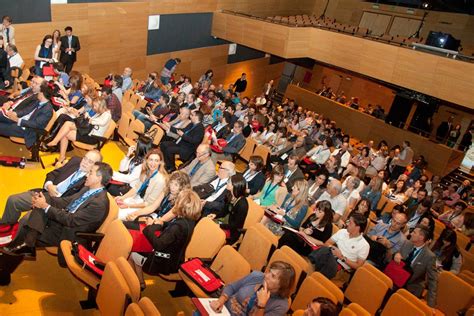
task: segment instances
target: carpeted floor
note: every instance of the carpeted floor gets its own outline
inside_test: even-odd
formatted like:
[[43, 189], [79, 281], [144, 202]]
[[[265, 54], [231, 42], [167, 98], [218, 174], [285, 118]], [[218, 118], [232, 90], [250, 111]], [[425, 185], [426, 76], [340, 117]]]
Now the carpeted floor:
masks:
[[[38, 250], [36, 261], [24, 261], [18, 268], [12, 276], [12, 283], [8, 286], [0, 286], [0, 315], [101, 315], [97, 310], [82, 311], [79, 304], [79, 300], [85, 299], [87, 295], [85, 286], [71, 275], [68, 269], [60, 268], [54, 256], [50, 255], [43, 250]], [[6, 167], [0, 166], [0, 216], [3, 212], [7, 197], [11, 194], [42, 186], [46, 173], [52, 169], [52, 164], [57, 155], [52, 153], [42, 156], [46, 169], [42, 169], [38, 163], [28, 163], [25, 169]], [[147, 276], [147, 289], [141, 294], [150, 298], [159, 309], [162, 315], [174, 315], [179, 311], [184, 311], [186, 315], [190, 315], [193, 309], [193, 305], [188, 297], [172, 298], [167, 291], [175, 287], [173, 283], [168, 283], [158, 278]], [[104, 161], [108, 163], [116, 170], [124, 153], [121, 145], [112, 142], [107, 144], [102, 150]], [[25, 156], [24, 146], [12, 144], [8, 139], [0, 138], [0, 155]], [[70, 151], [69, 156], [75, 153]]]

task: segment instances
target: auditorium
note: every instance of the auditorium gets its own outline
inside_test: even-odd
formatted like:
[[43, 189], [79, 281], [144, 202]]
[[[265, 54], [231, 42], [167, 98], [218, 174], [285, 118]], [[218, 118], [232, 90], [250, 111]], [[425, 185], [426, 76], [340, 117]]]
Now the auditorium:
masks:
[[0, 315], [204, 316], [208, 315], [257, 316], [389, 316], [474, 315], [474, 142], [474, 0], [0, 0]]

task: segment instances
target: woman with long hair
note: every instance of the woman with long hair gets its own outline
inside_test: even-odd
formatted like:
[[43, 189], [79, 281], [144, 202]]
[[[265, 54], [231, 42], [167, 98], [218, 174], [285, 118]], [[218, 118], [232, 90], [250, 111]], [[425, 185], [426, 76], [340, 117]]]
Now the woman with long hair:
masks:
[[457, 245], [457, 236], [455, 231], [449, 228], [445, 228], [441, 233], [439, 237], [431, 249], [436, 256], [436, 264], [438, 269], [448, 271], [457, 275], [460, 271], [462, 264], [462, 256]]
[[298, 180], [294, 182], [291, 193], [288, 193], [280, 206], [274, 205], [270, 206], [268, 209], [276, 214], [275, 218], [278, 222], [265, 217], [262, 221], [275, 235], [281, 236], [283, 233], [282, 225], [286, 225], [294, 229], [298, 229], [306, 215], [308, 207], [307, 203], [308, 185], [306, 180]]
[[112, 120], [111, 114], [107, 107], [106, 102], [100, 99], [93, 100], [93, 108], [94, 114], [90, 113], [85, 113], [84, 115], [87, 125], [79, 126], [75, 124], [78, 122], [70, 121], [64, 123], [52, 141], [46, 144], [47, 147], [60, 146], [60, 155], [55, 164], [58, 166], [62, 165], [66, 158], [67, 149], [70, 141], [79, 141], [88, 144], [96, 144], [100, 141], [95, 136], [102, 137], [107, 130]]
[[260, 191], [263, 187], [265, 183], [265, 175], [263, 169], [264, 168], [263, 159], [261, 156], [254, 155], [249, 158], [248, 168], [244, 171], [243, 176], [247, 183], [247, 193], [250, 195], [254, 195]]
[[[149, 253], [141, 253], [133, 252], [130, 254], [129, 261], [136, 273], [140, 281], [140, 286], [143, 291], [146, 287], [144, 279], [143, 272], [153, 275], [164, 274], [166, 275], [177, 272], [180, 265], [184, 261], [186, 248], [189, 243], [196, 224], [201, 215], [201, 203], [198, 195], [190, 189], [185, 189], [178, 194], [173, 210], [176, 215], [176, 220], [163, 224], [156, 224], [152, 218], [147, 218], [146, 222], [147, 226], [144, 228], [143, 233], [152, 246], [154, 251]], [[158, 230], [162, 234], [157, 235]], [[164, 257], [162, 254], [168, 254]]]
[[407, 197], [405, 194], [406, 190], [406, 182], [402, 179], [401, 179], [397, 181], [393, 187], [389, 189], [387, 193], [387, 197], [394, 202], [398, 204], [401, 204], [406, 201]]
[[55, 61], [59, 61], [60, 55], [60, 50], [61, 42], [60, 37], [61, 39], [61, 34], [59, 30], [57, 29], [55, 29], [52, 34], [53, 44], [53, 58]]
[[[322, 245], [331, 237], [332, 233], [333, 210], [329, 201], [324, 200], [316, 203], [313, 214], [303, 223], [299, 229], [300, 234], [304, 234], [305, 238], [312, 242], [315, 245]], [[293, 249], [301, 255], [306, 256], [314, 249], [297, 234], [291, 231], [286, 231], [280, 239], [279, 238], [278, 248], [286, 245]]]
[[367, 186], [361, 193], [361, 197], [365, 197], [371, 201], [371, 209], [374, 210], [377, 208], [377, 205], [381, 197], [382, 191], [383, 181], [384, 180], [379, 177], [373, 177]]
[[225, 222], [219, 223], [222, 229], [229, 231], [229, 233], [226, 239], [228, 244], [232, 244], [236, 242], [240, 235], [239, 230], [243, 228], [244, 223], [248, 213], [248, 203], [246, 196], [247, 183], [244, 177], [240, 174], [236, 174], [231, 177], [227, 184], [227, 189], [230, 193], [227, 199], [225, 207], [217, 213], [212, 213], [207, 216], [212, 219], [219, 218], [217, 219], [225, 218], [228, 214], [228, 219], [226, 223]]
[[127, 219], [129, 214], [133, 213], [139, 209], [143, 208], [152, 204], [156, 201], [166, 186], [166, 182], [168, 176], [164, 166], [163, 153], [158, 149], [154, 149], [149, 151], [145, 158], [145, 162], [142, 164], [142, 168], [140, 176], [140, 180], [135, 187], [131, 188], [126, 194], [115, 198], [115, 200], [120, 208], [119, 215], [118, 217], [122, 220]]
[[283, 166], [278, 165], [273, 168], [271, 173], [260, 192], [252, 196], [255, 202], [260, 205], [265, 207], [281, 203], [286, 195], [287, 191], [286, 187], [283, 181], [285, 172]]
[[53, 39], [51, 35], [46, 35], [43, 39], [42, 43], [36, 47], [35, 54], [34, 53], [35, 67], [35, 74], [42, 77], [43, 73], [42, 68], [45, 63], [52, 63], [54, 62], [53, 57]]

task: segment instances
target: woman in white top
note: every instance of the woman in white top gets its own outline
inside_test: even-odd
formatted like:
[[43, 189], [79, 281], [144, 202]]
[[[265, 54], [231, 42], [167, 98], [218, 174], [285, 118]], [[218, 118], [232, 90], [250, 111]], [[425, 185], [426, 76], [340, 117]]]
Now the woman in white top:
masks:
[[287, 128], [285, 127], [279, 127], [275, 135], [268, 144], [269, 145], [271, 149], [271, 153], [277, 153], [283, 149], [287, 146]]
[[[138, 183], [140, 179], [142, 164], [144, 162], [146, 155], [151, 148], [152, 144], [150, 138], [140, 137], [137, 142], [137, 146], [130, 146], [126, 155], [121, 161], [119, 167], [119, 171], [114, 171], [113, 176], [113, 180], [121, 182], [129, 185], [129, 187], [135, 187]], [[108, 187], [108, 192], [115, 196], [119, 195], [118, 193], [116, 194], [112, 193]]]
[[103, 137], [109, 126], [112, 119], [110, 111], [108, 109], [105, 101], [101, 99], [97, 99], [93, 101], [93, 107], [91, 111], [84, 113], [84, 120], [87, 120], [88, 124], [78, 124], [77, 121], [68, 121], [64, 123], [53, 140], [49, 142], [46, 146], [49, 147], [60, 145], [60, 155], [56, 163], [59, 167], [63, 163], [66, 157], [67, 148], [70, 141], [79, 141], [88, 144], [97, 144], [100, 140], [93, 136]]
[[61, 34], [59, 30], [57, 29], [55, 30], [54, 30], [52, 34], [53, 42], [53, 58], [55, 61], [59, 61], [60, 53], [61, 39], [60, 41], [61, 35]]
[[139, 182], [124, 195], [114, 198], [120, 208], [118, 217], [122, 220], [126, 220], [128, 215], [138, 210], [146, 207], [154, 203], [166, 188], [167, 178], [168, 176], [164, 168], [163, 155], [159, 149], [154, 149], [149, 151], [145, 158], [145, 161], [142, 165]]
[[276, 125], [274, 122], [270, 122], [262, 133], [255, 139], [257, 143], [262, 145], [267, 143], [271, 142], [273, 138], [275, 135]]
[[398, 180], [393, 188], [388, 189], [387, 197], [391, 200], [397, 204], [401, 204], [405, 202], [407, 198], [405, 194], [406, 184], [404, 180]]
[[341, 193], [346, 199], [347, 201], [347, 210], [352, 210], [360, 200], [360, 194], [358, 190], [361, 180], [357, 177], [351, 177], [351, 179], [347, 182], [345, 188], [343, 185]]

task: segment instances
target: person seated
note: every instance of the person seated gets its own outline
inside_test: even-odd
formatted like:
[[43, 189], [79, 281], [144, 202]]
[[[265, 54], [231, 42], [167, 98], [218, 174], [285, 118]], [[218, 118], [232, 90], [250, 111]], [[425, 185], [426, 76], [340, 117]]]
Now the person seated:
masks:
[[[319, 170], [319, 172], [323, 172], [327, 173], [329, 178], [332, 179], [337, 179], [339, 180], [341, 178], [339, 174], [340, 166], [340, 158], [337, 156], [330, 156], [326, 161], [324, 165], [323, 164]], [[315, 177], [315, 173], [310, 173], [309, 178], [313, 178]]]
[[458, 188], [456, 192], [459, 194], [461, 199], [467, 201], [467, 199], [472, 192], [472, 188], [470, 180], [464, 180], [460, 186]]
[[313, 173], [319, 170], [329, 158], [331, 154], [331, 148], [333, 144], [331, 138], [327, 138], [323, 141], [322, 145], [318, 145], [314, 147], [314, 148], [307, 152], [306, 156], [300, 164], [300, 166], [305, 174]]
[[427, 287], [428, 292], [426, 300], [430, 307], [435, 307], [436, 303], [437, 283], [436, 256], [429, 248], [430, 233], [427, 229], [421, 226], [417, 226], [412, 232], [410, 240], [407, 240], [402, 246], [399, 252], [394, 255], [393, 259], [396, 263], [400, 263], [403, 260], [406, 266], [410, 267], [412, 271], [411, 275], [404, 287], [410, 292], [421, 299], [425, 287]]
[[131, 213], [126, 217], [125, 226], [130, 229], [139, 229], [139, 221], [142, 221], [142, 218], [160, 219], [154, 222], [162, 224], [174, 220], [176, 215], [171, 211], [176, 201], [176, 199], [180, 191], [191, 188], [189, 176], [181, 171], [174, 171], [167, 180], [166, 186], [159, 194], [157, 199], [153, 203], [146, 206]]
[[[40, 88], [43, 82], [46, 82], [44, 78], [38, 76], [34, 76], [30, 82], [30, 87], [21, 90], [17, 92], [13, 92], [8, 98], [0, 96], [0, 101], [2, 104], [2, 109], [5, 111], [9, 110], [16, 112], [19, 117], [23, 116], [30, 112], [36, 105], [38, 100], [37, 96], [40, 91]], [[1, 114], [0, 114], [0, 122], [5, 122], [3, 121], [8, 118]]]
[[114, 93], [112, 93], [112, 89], [109, 87], [103, 87], [102, 89], [102, 93], [101, 97], [105, 100], [107, 107], [110, 111], [111, 113], [112, 119], [115, 123], [119, 122], [122, 115], [122, 104]]
[[371, 201], [366, 198], [361, 198], [354, 208], [351, 210], [347, 209], [343, 216], [342, 216], [336, 224], [339, 228], [346, 228], [348, 223], [348, 219], [351, 214], [356, 213], [364, 215], [369, 221], [369, 219], [371, 211], [370, 206], [370, 202]]
[[124, 158], [120, 161], [119, 170], [118, 172], [114, 171], [112, 180], [120, 183], [108, 184], [110, 185], [106, 188], [111, 195], [116, 196], [122, 195], [128, 192], [130, 188], [134, 187], [139, 183], [142, 170], [142, 164], [145, 160], [146, 155], [150, 150], [152, 146], [152, 139], [141, 136], [137, 141], [137, 145], [130, 146]]
[[191, 160], [198, 146], [202, 142], [204, 135], [204, 127], [202, 123], [203, 113], [199, 111], [190, 113], [191, 123], [184, 128], [174, 129], [173, 131], [180, 137], [175, 141], [162, 141], [160, 144], [160, 148], [164, 156], [166, 171], [171, 172], [176, 169], [175, 160], [175, 155], [178, 154], [180, 159], [185, 163]]
[[84, 105], [84, 96], [82, 92], [83, 82], [83, 78], [81, 74], [73, 71], [69, 79], [69, 88], [64, 87], [60, 82], [56, 82], [56, 84], [59, 88], [59, 93], [64, 101], [62, 108], [58, 110], [58, 115], [65, 113], [67, 114], [69, 108], [73, 109], [78, 110]]
[[326, 190], [327, 185], [328, 181], [328, 175], [323, 171], [316, 175], [315, 180], [310, 180], [308, 183], [308, 204], [311, 205], [315, 203], [319, 198]]
[[265, 175], [263, 169], [264, 166], [262, 157], [253, 155], [249, 159], [248, 168], [244, 171], [243, 176], [247, 183], [248, 188], [247, 189], [247, 193], [250, 195], [254, 195], [258, 193], [263, 187], [265, 183]]
[[341, 162], [339, 166], [343, 169], [347, 168], [348, 165], [350, 161], [351, 155], [349, 151], [350, 146], [348, 142], [342, 142], [340, 148], [334, 150], [330, 155], [335, 156], [339, 158]]
[[[333, 218], [333, 212], [330, 203], [327, 201], [321, 201], [316, 203], [313, 213], [299, 228], [299, 233], [304, 234], [304, 238], [310, 241], [313, 245], [322, 246], [331, 237], [333, 228], [332, 224]], [[287, 245], [301, 255], [306, 257], [313, 251], [313, 247], [297, 234], [286, 230], [279, 240], [278, 244], [278, 248]]]
[[414, 212], [411, 212], [411, 211], [407, 209], [407, 213], [408, 219], [407, 225], [408, 229], [414, 229], [418, 224], [420, 220], [424, 215], [428, 215], [431, 216], [430, 214], [431, 202], [428, 197], [419, 204], [417, 206]]
[[455, 230], [449, 228], [445, 228], [441, 233], [439, 237], [434, 244], [430, 250], [436, 255], [436, 267], [441, 271], [448, 271], [456, 275], [461, 271], [463, 260], [461, 253], [457, 245], [457, 235]]
[[[166, 275], [177, 272], [181, 263], [183, 263], [185, 258], [185, 250], [191, 239], [196, 223], [201, 216], [201, 206], [199, 197], [196, 193], [189, 189], [185, 189], [179, 193], [173, 211], [177, 215], [174, 221], [163, 224], [156, 224], [157, 219], [146, 218], [147, 225], [143, 231], [143, 234], [153, 247], [153, 252], [147, 253], [141, 253], [133, 252], [130, 254], [129, 261], [136, 273], [140, 281], [140, 286], [143, 291], [146, 286], [142, 272], [153, 275], [163, 274]], [[154, 233], [159, 231], [162, 233], [158, 236]]]
[[308, 186], [306, 180], [296, 180], [293, 185], [292, 191], [288, 193], [280, 206], [272, 205], [267, 209], [276, 214], [273, 219], [266, 217], [262, 218], [262, 223], [268, 227], [275, 235], [280, 236], [283, 234], [283, 230], [282, 226], [285, 225], [294, 229], [298, 229], [306, 215], [308, 207], [307, 202]]
[[285, 127], [279, 127], [274, 137], [267, 143], [271, 150], [271, 154], [277, 154], [286, 147], [288, 142], [287, 137], [287, 128]]
[[355, 213], [350, 215], [349, 222], [346, 229], [342, 229], [334, 234], [326, 241], [324, 246], [317, 249], [312, 252], [308, 256], [315, 269], [330, 279], [334, 277], [338, 270], [338, 264], [345, 270], [350, 271], [355, 270], [362, 266], [368, 256], [370, 248], [368, 242], [364, 239], [363, 234], [367, 225], [367, 218], [360, 214]]
[[229, 124], [231, 119], [231, 117], [230, 113], [226, 112], [224, 112], [222, 116], [219, 120], [215, 122], [211, 125], [215, 134], [213, 136], [213, 140], [226, 138], [231, 132], [231, 128]]
[[471, 238], [474, 236], [474, 213], [468, 212], [467, 212], [464, 217], [464, 223], [461, 229], [461, 232], [467, 236]]
[[447, 225], [447, 226], [452, 228], [456, 230], [460, 230], [462, 227], [464, 223], [464, 218], [466, 213], [467, 205], [465, 202], [461, 201], [458, 202], [454, 204], [454, 209], [451, 210], [446, 212], [438, 217], [438, 221], [439, 220]]
[[132, 78], [132, 69], [129, 67], [125, 67], [122, 76], [123, 81], [122, 84], [122, 88], [121, 86], [122, 91], [126, 91], [132, 88], [133, 81]]
[[407, 196], [405, 195], [406, 189], [406, 182], [403, 180], [398, 180], [393, 188], [389, 188], [388, 192], [387, 193], [387, 198], [396, 203], [397, 204], [402, 204], [407, 200]]
[[6, 51], [8, 55], [9, 64], [11, 69], [16, 68], [22, 69], [24, 65], [24, 61], [20, 54], [19, 53], [17, 47], [13, 44], [9, 44], [6, 49]]
[[338, 308], [336, 304], [328, 298], [324, 297], [317, 297], [310, 302], [307, 307], [303, 312], [303, 314], [297, 314], [304, 316], [335, 316], [339, 315]]
[[[158, 101], [151, 106], [147, 104], [144, 109], [140, 110], [135, 110], [131, 113], [135, 116], [134, 117], [143, 123], [145, 127], [145, 131], [148, 131], [153, 125], [162, 121], [165, 116], [172, 111], [168, 105], [170, 102], [170, 97], [166, 94], [164, 94], [159, 97]], [[171, 122], [163, 127], [162, 125], [158, 124], [161, 127], [166, 131], [169, 132], [170, 126], [179, 127], [183, 127], [189, 124], [189, 111], [182, 111], [186, 113], [180, 119], [180, 121], [175, 122]], [[177, 135], [174, 139], [178, 139]]]
[[399, 212], [393, 216], [390, 224], [380, 222], [367, 233], [368, 238], [373, 242], [370, 243], [371, 247], [368, 258], [372, 264], [379, 268], [383, 268], [389, 261], [395, 253], [399, 252], [401, 247], [406, 239], [403, 230], [408, 220], [407, 215], [403, 212]]
[[192, 187], [194, 187], [207, 183], [213, 179], [216, 175], [215, 170], [215, 165], [211, 158], [212, 152], [209, 145], [205, 144], [200, 144], [196, 151], [196, 158], [180, 170], [184, 172], [189, 175]]
[[284, 316], [289, 309], [289, 299], [292, 287], [296, 281], [294, 268], [290, 264], [280, 261], [276, 261], [270, 264], [270, 265], [265, 273], [258, 271], [251, 272], [248, 276], [225, 286], [220, 297], [216, 300], [210, 303], [211, 309], [219, 314], [225, 306], [231, 315], [261, 315]]
[[219, 153], [214, 150], [212, 157], [215, 162], [219, 160], [232, 160], [234, 155], [238, 153], [245, 146], [246, 140], [242, 133], [243, 127], [243, 123], [240, 121], [236, 121], [233, 126], [231, 133], [226, 137], [225, 142], [226, 140], [226, 145], [223, 147], [217, 143], [213, 143], [217, 150], [223, 153]]
[[83, 187], [87, 175], [96, 162], [102, 162], [102, 155], [97, 150], [93, 150], [86, 153], [83, 158], [77, 157], [73, 157], [63, 166], [48, 173], [46, 176], [45, 182], [42, 188], [35, 189], [21, 193], [15, 194], [8, 197], [2, 217], [0, 220], [0, 224], [15, 224], [19, 220], [21, 213], [31, 210], [31, 204], [32, 198], [35, 192], [42, 192], [48, 202], [51, 197], [68, 197], [80, 191]]
[[288, 161], [287, 163], [284, 167], [285, 171], [285, 173], [283, 181], [287, 188], [288, 192], [291, 192], [294, 182], [301, 179], [304, 179], [304, 175], [298, 164], [299, 163], [298, 156], [294, 154], [292, 154], [288, 157]]
[[363, 147], [360, 153], [356, 155], [351, 158], [351, 161], [355, 166], [367, 169], [370, 164], [371, 159], [370, 156], [370, 151], [369, 147]]
[[432, 205], [431, 210], [430, 210], [432, 215], [436, 218], [443, 214], [445, 210], [444, 205], [445, 207], [445, 202], [442, 198], [442, 194], [443, 192], [441, 188], [436, 188], [432, 191], [431, 195], [431, 199]]
[[107, 108], [105, 101], [99, 99], [93, 100], [93, 112], [96, 113], [92, 115], [87, 112], [84, 116], [84, 124], [79, 124], [78, 121], [73, 121], [65, 122], [53, 140], [46, 144], [47, 147], [60, 146], [60, 155], [54, 165], [59, 166], [63, 164], [66, 158], [67, 149], [70, 141], [77, 141], [92, 145], [97, 144], [100, 140], [96, 137], [103, 137], [109, 126], [112, 119], [110, 111]]
[[37, 101], [33, 103], [31, 107], [29, 107], [23, 111], [10, 109], [0, 113], [0, 136], [24, 138], [26, 148], [31, 148], [37, 140], [37, 132], [45, 129], [53, 114], [53, 109], [50, 100], [52, 92], [46, 81], [42, 81], [37, 78], [36, 82], [39, 86], [37, 97]]
[[416, 210], [418, 206], [427, 196], [427, 192], [425, 189], [421, 189], [417, 192], [416, 197], [408, 197], [408, 199], [402, 204], [406, 209], [406, 211], [409, 216], [413, 214]]
[[328, 183], [326, 191], [318, 198], [317, 202], [326, 200], [330, 202], [332, 210], [336, 213], [334, 214], [333, 223], [337, 223], [342, 216], [343, 216], [346, 211], [347, 207], [347, 201], [345, 197], [341, 193], [341, 181], [334, 179]]
[[344, 185], [341, 190], [341, 194], [343, 195], [347, 202], [347, 209], [349, 210], [353, 210], [361, 198], [358, 190], [356, 189], [359, 187], [361, 180], [357, 177], [351, 177], [350, 181], [347, 181], [345, 188]]
[[252, 135], [252, 136], [259, 145], [264, 145], [272, 141], [275, 135], [276, 131], [276, 125], [273, 121], [267, 124], [267, 125], [261, 133], [257, 135]]
[[207, 217], [214, 219], [222, 219], [228, 216], [227, 221], [219, 221], [221, 228], [228, 232], [226, 235], [227, 244], [233, 245], [239, 238], [241, 233], [239, 230], [243, 228], [248, 212], [248, 202], [246, 198], [246, 193], [247, 183], [244, 177], [240, 174], [236, 174], [231, 177], [227, 184], [226, 190], [231, 194], [228, 194], [224, 208], [209, 214]]
[[230, 179], [235, 173], [235, 166], [233, 162], [227, 161], [223, 161], [218, 170], [217, 175], [214, 179], [207, 183], [192, 188], [199, 194], [203, 208], [202, 212], [204, 216], [206, 216], [211, 213], [218, 212], [224, 208], [225, 204], [225, 200], [228, 193], [227, 189], [227, 184]]
[[105, 188], [112, 176], [112, 169], [108, 164], [101, 162], [96, 162], [89, 171], [83, 187], [79, 192], [67, 197], [49, 197], [48, 201], [42, 192], [34, 192], [32, 199], [32, 210], [20, 220], [20, 225], [18, 233], [9, 245], [0, 250], [3, 254], [36, 258], [36, 251], [35, 247], [58, 246], [62, 240], [77, 240], [76, 232], [91, 233], [98, 229], [106, 218], [109, 210], [109, 202]]
[[[185, 129], [192, 124], [190, 119], [191, 111], [185, 107], [179, 108], [179, 114], [175, 118], [167, 122], [163, 121], [157, 125], [165, 131], [165, 135], [160, 142], [171, 141], [176, 141], [180, 136], [176, 133], [180, 129]], [[143, 115], [140, 111], [139, 114]], [[140, 116], [136, 116], [137, 118]]]
[[278, 152], [273, 152], [269, 157], [269, 163], [270, 161], [269, 168], [273, 164], [283, 164], [288, 161], [289, 155], [294, 155], [297, 159], [299, 161], [305, 157], [307, 151], [305, 145], [305, 140], [303, 136], [298, 136], [295, 142], [288, 141], [286, 146]]
[[112, 83], [111, 89], [112, 87], [112, 93], [115, 94], [120, 102], [121, 103], [122, 103], [123, 93], [122, 88], [123, 82], [123, 78], [119, 75], [113, 75], [112, 78], [111, 85]]
[[147, 153], [144, 163], [142, 163], [141, 171], [138, 183], [125, 194], [126, 195], [116, 197], [115, 200], [120, 209], [118, 218], [122, 220], [132, 220], [128, 216], [139, 209], [149, 206], [155, 202], [165, 188], [168, 176], [164, 168], [162, 153], [157, 149], [153, 149]]
[[276, 204], [281, 204], [283, 200], [287, 193], [286, 187], [283, 182], [284, 176], [284, 169], [282, 165], [277, 165], [271, 172], [264, 185], [261, 191], [255, 195], [251, 196], [258, 205], [264, 206], [268, 206]]
[[445, 200], [445, 204], [448, 206], [454, 206], [460, 199], [461, 198], [459, 194], [457, 193], [458, 187], [457, 185], [452, 183], [452, 184], [449, 185], [447, 189], [443, 191], [443, 200]]
[[373, 177], [363, 191], [360, 193], [361, 197], [368, 198], [371, 202], [371, 209], [373, 210], [377, 210], [377, 205], [381, 197], [383, 189], [383, 184], [384, 184], [383, 180], [379, 177]]
[[413, 185], [406, 190], [405, 195], [405, 196], [415, 198], [417, 197], [417, 194], [419, 190], [424, 189], [425, 184], [423, 183], [425, 182], [420, 179], [414, 181]]

